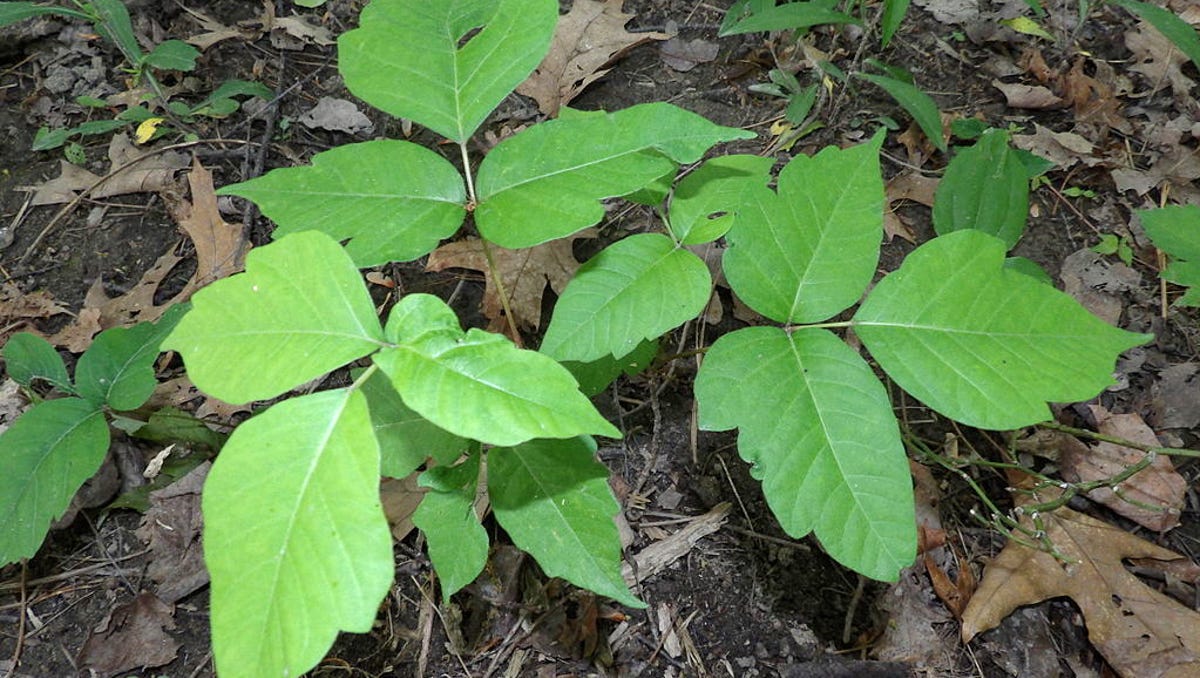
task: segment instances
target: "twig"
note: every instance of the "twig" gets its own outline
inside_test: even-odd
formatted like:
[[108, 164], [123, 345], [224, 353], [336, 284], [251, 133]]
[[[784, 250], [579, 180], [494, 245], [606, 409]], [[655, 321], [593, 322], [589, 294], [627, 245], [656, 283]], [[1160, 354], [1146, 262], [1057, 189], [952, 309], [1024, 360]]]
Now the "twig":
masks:
[[25, 624], [27, 612], [28, 597], [26, 584], [27, 570], [27, 562], [22, 559], [21, 564], [20, 586], [19, 617], [17, 636], [11, 662], [11, 666], [7, 676], [11, 678], [16, 675], [17, 668], [18, 668], [25, 638]]

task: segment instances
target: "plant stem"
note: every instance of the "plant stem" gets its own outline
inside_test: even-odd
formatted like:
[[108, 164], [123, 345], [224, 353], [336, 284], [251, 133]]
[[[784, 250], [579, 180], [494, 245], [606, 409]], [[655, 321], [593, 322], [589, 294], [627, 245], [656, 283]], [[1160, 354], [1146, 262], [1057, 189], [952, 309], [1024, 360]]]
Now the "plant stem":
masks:
[[361, 387], [379, 368], [373, 361], [368, 368], [351, 384], [350, 389], [356, 389]]
[[509, 297], [502, 278], [494, 260], [489, 241], [481, 235], [480, 239], [491, 277], [497, 288], [497, 292], [503, 308], [512, 339], [518, 348], [523, 348], [523, 343], [515, 322], [515, 318], [511, 310]]
[[791, 325], [785, 328], [790, 333], [798, 330], [807, 329], [819, 329], [842, 328], [848, 328], [854, 325], [854, 321], [837, 321], [835, 322], [820, 323], [797, 325]]
[[1200, 450], [1195, 450], [1184, 448], [1171, 448], [1144, 444], [1110, 435], [1063, 425], [1049, 420], [1038, 425], [1046, 428], [1078, 436], [1140, 450], [1146, 452], [1152, 452], [1172, 456], [1195, 458], [1200, 458]]
[[466, 180], [469, 203], [472, 209], [477, 202], [477, 198], [473, 180], [473, 176], [470, 165], [469, 156], [465, 143], [459, 143], [460, 152], [463, 165], [463, 172]]

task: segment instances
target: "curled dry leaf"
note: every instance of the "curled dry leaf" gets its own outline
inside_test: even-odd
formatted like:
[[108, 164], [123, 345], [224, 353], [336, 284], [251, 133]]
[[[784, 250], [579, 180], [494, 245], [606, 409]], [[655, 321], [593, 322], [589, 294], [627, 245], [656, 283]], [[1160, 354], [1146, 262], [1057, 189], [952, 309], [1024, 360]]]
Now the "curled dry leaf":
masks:
[[1018, 83], [1005, 83], [999, 80], [993, 80], [991, 84], [1004, 94], [1007, 105], [1014, 108], [1043, 110], [1044, 109], [1057, 109], [1066, 107], [1069, 103], [1055, 94], [1047, 87], [1039, 85], [1035, 86]]
[[143, 592], [130, 602], [115, 608], [99, 627], [90, 634], [79, 654], [76, 663], [81, 671], [105, 678], [141, 668], [162, 666], [174, 660], [180, 644], [166, 632], [175, 628], [173, 617], [174, 607], [149, 593]]
[[551, 116], [577, 96], [591, 83], [607, 73], [607, 67], [634, 47], [650, 40], [665, 40], [671, 37], [664, 33], [653, 32], [629, 33], [623, 27], [634, 15], [621, 12], [622, 0], [574, 0], [571, 11], [559, 18], [549, 53], [530, 77], [515, 90], [519, 93], [536, 99], [541, 113]]
[[136, 147], [123, 132], [112, 137], [108, 151], [110, 163], [109, 173], [116, 172], [110, 176], [101, 177], [87, 170], [60, 160], [60, 176], [36, 186], [22, 186], [19, 190], [34, 191], [32, 206], [72, 202], [86, 190], [90, 197], [98, 199], [134, 193], [159, 191], [173, 184], [176, 172], [188, 166], [187, 156], [176, 152], [148, 152]]
[[[1067, 562], [1060, 561], [1045, 551], [1032, 549], [1013, 539], [987, 567], [981, 583], [964, 612], [961, 634], [964, 643], [996, 625], [1018, 607], [1066, 595], [1079, 606], [1088, 630], [1089, 640], [1121, 676], [1163, 676], [1182, 678], [1200, 674], [1200, 614], [1147, 586], [1125, 568], [1123, 559], [1140, 558], [1171, 562], [1186, 558], [1134, 536], [1125, 531], [1064, 507], [1041, 516], [1043, 530]], [[1034, 480], [1027, 476], [1012, 479], [1012, 485], [1031, 489]], [[1045, 501], [1057, 497], [1057, 489], [1041, 490], [1038, 499]], [[1031, 499], [1025, 494], [1015, 494], [1017, 504], [1027, 504]], [[1022, 516], [1024, 526], [1034, 528], [1029, 516]]]

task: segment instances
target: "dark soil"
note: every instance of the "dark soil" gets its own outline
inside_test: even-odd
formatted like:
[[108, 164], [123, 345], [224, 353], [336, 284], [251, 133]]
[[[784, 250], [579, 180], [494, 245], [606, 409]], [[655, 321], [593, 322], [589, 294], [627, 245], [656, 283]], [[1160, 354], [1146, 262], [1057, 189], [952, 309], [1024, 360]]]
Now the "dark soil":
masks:
[[[954, 641], [936, 666], [897, 656], [883, 662], [873, 652], [889, 625], [890, 598], [919, 595], [940, 615], [929, 629], [956, 640], [959, 626], [933, 597], [923, 569], [913, 568], [896, 587], [865, 580], [826, 557], [815, 540], [789, 540], [778, 527], [730, 434], [695, 434], [691, 383], [697, 364], [690, 356], [621, 383], [597, 405], [619, 419], [626, 436], [619, 446], [601, 448], [634, 538], [631, 554], [682, 522], [727, 501], [731, 506], [726, 525], [636, 590], [650, 609], [617, 613], [599, 601], [546, 580], [531, 562], [493, 568], [515, 600], [492, 606], [478, 584], [456, 596], [454, 606], [434, 610], [436, 591], [418, 534], [396, 545], [397, 579], [371, 634], [343, 636], [313, 675], [320, 676], [834, 676], [1109, 675], [1071, 602], [1059, 600], [1028, 608], [967, 647]], [[54, 531], [35, 560], [0, 570], [0, 676], [59, 677], [77, 675], [79, 652], [115, 609], [153, 586], [136, 511], [87, 509], [68, 528]], [[0, 275], [25, 293], [46, 290], [63, 306], [77, 313], [95, 280], [110, 297], [124, 294], [168, 251], [186, 258], [158, 295], [169, 298], [187, 278], [190, 251], [158, 193], [137, 193], [104, 200], [85, 199], [57, 218], [58, 205], [25, 210], [0, 258]], [[764, 34], [716, 38], [725, 2], [635, 0], [625, 3], [634, 30], [660, 30], [673, 21], [685, 39], [702, 38], [720, 46], [716, 60], [682, 73], [665, 65], [654, 42], [635, 49], [572, 104], [578, 108], [615, 110], [646, 101], [667, 100], [720, 123], [759, 131], [759, 138], [720, 149], [725, 152], [763, 153], [784, 103], [749, 91], [773, 64]], [[289, 51], [261, 38], [222, 41], [206, 51], [195, 73], [200, 94], [231, 78], [260, 81], [281, 95], [271, 108], [193, 124], [200, 139], [267, 142], [264, 150], [214, 141], [188, 147], [214, 174], [217, 187], [306, 160], [316, 153], [361, 137], [308, 129], [293, 122], [323, 96], [350, 97], [337, 74], [334, 48], [306, 42]], [[59, 175], [60, 153], [29, 151], [38, 126], [80, 122], [85, 112], [70, 102], [78, 94], [101, 96], [125, 89], [119, 54], [100, 40], [76, 42], [61, 22], [38, 21], [36, 28], [0, 34], [0, 229], [22, 212], [29, 187]], [[995, 127], [1072, 129], [1070, 110], [1014, 110], [991, 83], [996, 63], [1012, 63], [1029, 38], [953, 40], [957, 27], [945, 25], [914, 5], [891, 48], [882, 52], [875, 37], [863, 50], [858, 29], [818, 29], [814, 43], [850, 72], [856, 55], [906, 66], [946, 113], [981, 117]], [[1050, 172], [1052, 186], [1033, 193], [1034, 218], [1017, 251], [1055, 274], [1068, 256], [1110, 232], [1126, 234], [1131, 209], [1143, 201], [1119, 193], [1105, 171]], [[1143, 266], [1141, 290], [1125, 293], [1124, 327], [1157, 335], [1141, 370], [1127, 374], [1130, 387], [1099, 398], [1112, 411], [1153, 413], [1155, 376], [1162, 368], [1197, 360], [1197, 315], [1180, 311], [1158, 318], [1156, 274]], [[775, 158], [863, 140], [882, 118], [909, 121], [901, 107], [864, 83], [854, 83], [821, 100], [821, 128]], [[207, 624], [207, 588], [176, 602], [169, 636], [180, 645], [175, 660], [164, 666], [119, 675], [188, 677], [213, 675]], [[942, 520], [977, 571], [1003, 544], [1002, 537], [973, 523], [966, 513], [979, 502], [954, 478], [937, 476], [943, 485]], [[1062, 69], [1084, 49], [1099, 59], [1129, 60], [1119, 35], [1134, 24], [1127, 15], [1099, 9], [1069, 52], [1044, 43], [1046, 61]], [[430, 291], [446, 298], [467, 275], [455, 303], [468, 322], [486, 323], [477, 312], [482, 283], [465, 273], [426, 273], [420, 262], [385, 268], [407, 291]], [[951, 433], [989, 455], [998, 436], [961, 430], [908, 400], [896, 399], [915, 435], [939, 444]], [[158, 40], [200, 32], [176, 4], [136, 2], [130, 5], [138, 30]], [[887, 135], [885, 172], [889, 177], [916, 165], [932, 176], [945, 165], [944, 155], [898, 142], [903, 127]], [[718, 326], [692, 325], [670, 338], [683, 354], [744, 323], [733, 319], [725, 290], [726, 314]], [[308, 15], [337, 34], [355, 25], [362, 2], [335, 0]], [[1180, 527], [1160, 541], [1187, 555], [1200, 527], [1193, 494]], [[254, 3], [216, 0], [202, 10], [226, 26], [256, 16]], [[933, 236], [928, 207], [898, 202], [897, 211], [919, 243]], [[255, 245], [268, 243], [272, 226], [249, 206], [235, 202], [227, 220], [246, 220]], [[1188, 113], [1189, 102], [1164, 88], [1136, 103], [1144, 111]], [[104, 174], [109, 136], [85, 139], [88, 169]], [[914, 245], [896, 237], [885, 248], [880, 274], [892, 270]], [[402, 136], [401, 124], [363, 106], [375, 123], [375, 135]], [[1105, 138], [1140, 150], [1143, 139], [1113, 130]], [[62, 316], [34, 322], [34, 328], [50, 334], [70, 320]], [[651, 214], [622, 211], [616, 227], [635, 225]], [[77, 78], [72, 86], [47, 89], [64, 67]], [[158, 450], [123, 442], [132, 458], [145, 460]], [[1095, 198], [1062, 198], [1067, 185], [1094, 190]], [[1003, 481], [984, 479], [997, 501], [1006, 502]], [[1180, 442], [1196, 447], [1196, 431], [1175, 431]], [[417, 128], [413, 141], [434, 143], [432, 135]], [[280, 17], [294, 11], [290, 3], [276, 2]], [[95, 65], [100, 76], [89, 80], [78, 74]], [[514, 99], [500, 110], [530, 109]], [[1182, 464], [1181, 472], [1192, 481], [1197, 468]], [[1101, 506], [1081, 507], [1113, 521]], [[1065, 409], [1063, 420], [1077, 421], [1076, 409]], [[515, 560], [500, 548], [495, 563]], [[5, 333], [22, 324], [5, 318]], [[1072, 16], [1072, 2], [1054, 14]]]

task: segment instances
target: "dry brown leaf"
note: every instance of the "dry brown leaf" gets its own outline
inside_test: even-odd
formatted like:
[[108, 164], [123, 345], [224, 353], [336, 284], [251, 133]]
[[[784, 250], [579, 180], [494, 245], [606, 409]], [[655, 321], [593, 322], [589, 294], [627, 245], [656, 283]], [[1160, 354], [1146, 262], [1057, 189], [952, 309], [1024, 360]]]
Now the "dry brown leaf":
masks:
[[[555, 292], [561, 294], [579, 266], [572, 253], [572, 243], [576, 238], [595, 237], [595, 229], [587, 229], [569, 237], [556, 240], [530, 248], [514, 250], [491, 246], [492, 256], [499, 273], [518, 327], [536, 331], [541, 325], [542, 297], [548, 282]], [[504, 311], [498, 288], [490, 273], [486, 257], [478, 239], [469, 238], [441, 246], [429, 255], [426, 269], [430, 271], [442, 271], [448, 268], [460, 268], [484, 272], [485, 288], [482, 304], [482, 312], [491, 322], [489, 330], [505, 331]]]
[[200, 25], [204, 32], [184, 39], [185, 41], [203, 51], [220, 41], [237, 38], [251, 40], [261, 36], [261, 31], [256, 31], [243, 27], [234, 27], [226, 26], [203, 12], [186, 7], [180, 7], [187, 13]]
[[884, 227], [886, 242], [891, 242], [893, 238], [898, 236], [911, 243], [916, 243], [916, 235], [908, 224], [895, 212], [893, 203], [908, 201], [916, 202], [931, 208], [939, 179], [924, 176], [913, 170], [905, 170], [891, 179], [886, 186], [888, 209], [884, 214]]
[[1170, 149], [1156, 160], [1148, 170], [1126, 169], [1116, 169], [1110, 173], [1118, 191], [1132, 190], [1140, 196], [1165, 183], [1172, 184], [1171, 196], [1178, 202], [1197, 204], [1200, 193], [1194, 182], [1200, 178], [1200, 151], [1193, 151], [1183, 146], [1177, 146]]
[[[1119, 496], [1106, 486], [1088, 492], [1088, 497], [1112, 509], [1119, 514], [1157, 532], [1164, 532], [1178, 526], [1188, 484], [1174, 468], [1168, 455], [1158, 455], [1150, 466], [1122, 483]], [[1111, 477], [1143, 459], [1147, 453], [1140, 450], [1105, 442], [1093, 446], [1063, 446], [1060, 462], [1064, 479], [1070, 482], [1088, 482]], [[1100, 433], [1146, 445], [1159, 446], [1157, 437], [1138, 414], [1112, 414], [1099, 405], [1091, 405], [1091, 410]]]
[[[1150, 558], [1161, 561], [1175, 561], [1184, 557], [1117, 528], [1064, 507], [1040, 516], [1048, 538], [1071, 564], [1065, 564], [1050, 554], [1011, 540], [986, 568], [982, 582], [964, 611], [961, 635], [964, 642], [996, 626], [1017, 607], [1067, 595], [1080, 607], [1092, 644], [1121, 676], [1183, 678], [1200, 674], [1200, 614], [1149, 587], [1124, 568], [1123, 558]], [[1053, 499], [1055, 490], [1045, 490], [1039, 496], [1042, 501]], [[1027, 476], [1014, 483], [1028, 488], [1033, 484]], [[1028, 503], [1029, 497], [1017, 494], [1018, 503]], [[1022, 524], [1032, 529], [1032, 521], [1024, 515]]]
[[1143, 96], [1156, 92], [1169, 84], [1176, 95], [1187, 98], [1191, 88], [1196, 84], [1183, 73], [1181, 67], [1189, 60], [1172, 42], [1156, 29], [1146, 22], [1139, 22], [1136, 28], [1125, 33], [1125, 44], [1138, 60], [1129, 67], [1135, 72], [1140, 73], [1149, 81], [1151, 89], [1139, 96]]
[[225, 223], [219, 212], [211, 174], [196, 158], [188, 178], [192, 202], [180, 198], [170, 199], [172, 216], [191, 239], [196, 249], [197, 268], [195, 273], [181, 292], [172, 299], [171, 304], [187, 300], [197, 289], [242, 270], [248, 242], [244, 236], [244, 226]]
[[698, 65], [715, 60], [719, 52], [719, 46], [715, 43], [702, 39], [684, 40], [676, 36], [663, 43], [660, 47], [660, 55], [664, 63], [674, 70], [682, 72], [690, 71]]
[[199, 419], [228, 423], [238, 414], [249, 414], [252, 410], [250, 403], [238, 405], [230, 404], [205, 395], [196, 388], [187, 377], [183, 376], [167, 380], [159, 383], [145, 407], [153, 409], [160, 409], [164, 407], [182, 407], [200, 398], [200, 404], [195, 407], [194, 416]]
[[2, 283], [0, 287], [0, 324], [5, 330], [0, 336], [0, 342], [5, 342], [10, 332], [18, 330], [29, 320], [47, 318], [63, 313], [67, 313], [67, 309], [59, 305], [48, 291], [39, 291], [25, 294], [13, 283]]
[[415, 527], [412, 517], [428, 489], [418, 485], [418, 473], [414, 473], [402, 479], [383, 478], [380, 485], [381, 502], [393, 536], [398, 541], [404, 539]]
[[202, 520], [201, 507], [201, 489], [211, 466], [211, 462], [204, 462], [178, 480], [164, 488], [151, 492], [149, 496], [150, 504], [135, 534], [146, 543], [153, 556], [146, 573], [157, 585], [156, 593], [165, 602], [174, 603], [208, 583], [209, 577], [203, 561], [201, 541]]
[[1094, 156], [1095, 146], [1085, 138], [1073, 132], [1054, 132], [1045, 127], [1035, 123], [1035, 133], [1031, 135], [1013, 135], [1012, 140], [1015, 147], [1034, 153], [1053, 162], [1061, 169], [1067, 169], [1077, 163], [1081, 163], [1089, 167], [1104, 163], [1106, 159]]
[[994, 80], [990, 83], [1003, 93], [1008, 106], [1015, 108], [1040, 110], [1047, 109], [1057, 109], [1066, 107], [1069, 103], [1044, 86], [1033, 86], [1020, 83], [1005, 83], [999, 80]]
[[173, 617], [174, 606], [163, 602], [151, 593], [142, 592], [132, 601], [114, 609], [98, 628], [92, 631], [76, 659], [80, 671], [104, 678], [141, 668], [162, 666], [174, 660], [180, 644], [166, 632], [175, 628]]
[[127, 135], [119, 133], [112, 138], [108, 151], [110, 163], [109, 172], [116, 171], [112, 176], [105, 178], [64, 161], [60, 161], [60, 176], [36, 186], [21, 186], [19, 190], [34, 191], [32, 206], [72, 202], [84, 191], [90, 189], [89, 196], [97, 199], [134, 193], [158, 191], [172, 184], [176, 172], [186, 167], [188, 163], [185, 155], [175, 152], [147, 152], [134, 146]]
[[667, 40], [670, 35], [655, 32], [631, 33], [625, 31], [624, 26], [634, 15], [621, 12], [623, 0], [574, 0], [571, 11], [559, 18], [549, 53], [530, 77], [515, 90], [519, 93], [536, 99], [541, 113], [551, 116], [581, 93], [589, 84], [607, 73], [607, 67], [634, 47], [650, 40]]

